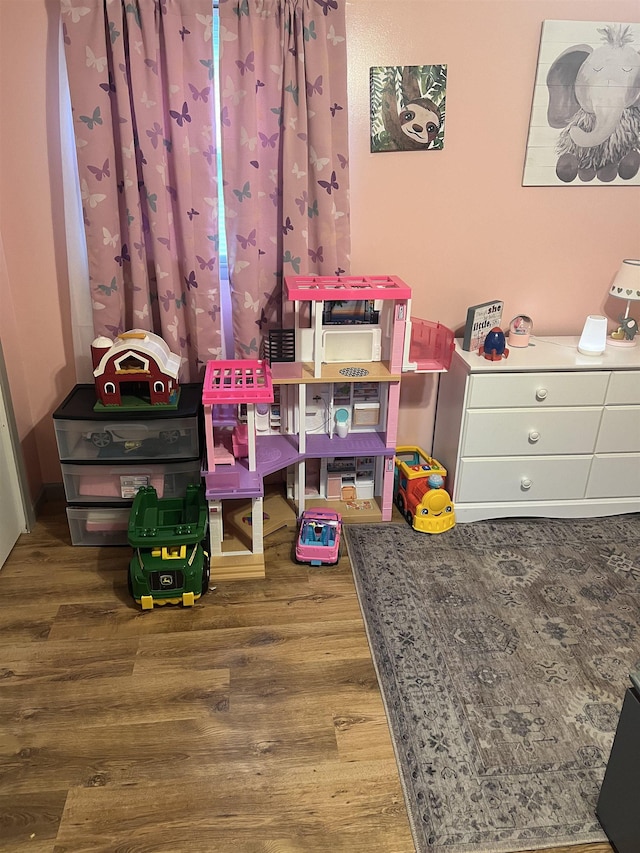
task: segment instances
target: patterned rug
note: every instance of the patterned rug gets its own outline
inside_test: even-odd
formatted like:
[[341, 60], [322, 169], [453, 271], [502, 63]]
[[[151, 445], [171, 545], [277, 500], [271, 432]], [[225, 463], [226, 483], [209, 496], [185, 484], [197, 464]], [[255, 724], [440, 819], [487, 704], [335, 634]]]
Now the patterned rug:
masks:
[[441, 535], [420, 534], [403, 524], [347, 525], [345, 538], [394, 744], [418, 853], [494, 853], [607, 840], [594, 813], [630, 671], [640, 666], [640, 515], [576, 521], [520, 519], [465, 524]]

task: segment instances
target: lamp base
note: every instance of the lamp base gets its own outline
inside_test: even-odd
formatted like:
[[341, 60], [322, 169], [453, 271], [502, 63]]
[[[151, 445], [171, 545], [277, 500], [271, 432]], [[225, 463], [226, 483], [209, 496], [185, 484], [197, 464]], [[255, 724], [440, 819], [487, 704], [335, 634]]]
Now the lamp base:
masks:
[[625, 339], [615, 339], [609, 336], [608, 335], [606, 342], [607, 346], [611, 346], [627, 348], [637, 346], [638, 342], [635, 338], [631, 340]]

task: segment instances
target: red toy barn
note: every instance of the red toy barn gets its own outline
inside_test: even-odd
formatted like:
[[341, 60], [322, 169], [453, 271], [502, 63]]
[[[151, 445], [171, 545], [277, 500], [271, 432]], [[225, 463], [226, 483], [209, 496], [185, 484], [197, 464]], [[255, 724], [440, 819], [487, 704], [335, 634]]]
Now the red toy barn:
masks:
[[150, 332], [136, 329], [120, 334], [114, 342], [104, 336], [95, 339], [91, 347], [97, 399], [103, 406], [123, 406], [123, 398], [134, 398], [152, 405], [173, 405], [177, 403], [179, 384], [178, 379], [181, 363], [180, 356], [172, 353], [163, 339]]

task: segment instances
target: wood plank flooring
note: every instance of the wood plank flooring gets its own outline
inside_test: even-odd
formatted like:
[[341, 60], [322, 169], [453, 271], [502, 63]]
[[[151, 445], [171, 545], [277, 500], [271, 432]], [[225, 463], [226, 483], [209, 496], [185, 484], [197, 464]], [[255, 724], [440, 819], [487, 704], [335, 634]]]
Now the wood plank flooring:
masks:
[[[169, 607], [143, 613], [129, 598], [125, 582], [130, 549], [71, 547], [63, 503], [45, 504], [34, 531], [20, 539], [0, 574], [0, 850], [12, 853], [86, 853], [321, 853], [410, 853], [414, 850], [390, 738], [346, 555], [335, 568], [309, 569], [291, 562], [293, 530], [281, 529], [267, 539], [267, 579], [220, 584], [191, 610]], [[612, 853], [608, 844], [556, 849], [550, 853]]]

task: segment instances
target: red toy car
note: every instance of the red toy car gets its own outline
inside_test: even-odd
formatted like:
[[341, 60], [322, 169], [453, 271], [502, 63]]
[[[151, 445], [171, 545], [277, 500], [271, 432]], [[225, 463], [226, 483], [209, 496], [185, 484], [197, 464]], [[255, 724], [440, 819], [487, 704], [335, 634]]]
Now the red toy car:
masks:
[[332, 510], [314, 509], [304, 510], [301, 516], [295, 550], [296, 561], [307, 563], [313, 566], [328, 565], [335, 565], [339, 559], [342, 519], [340, 514]]

